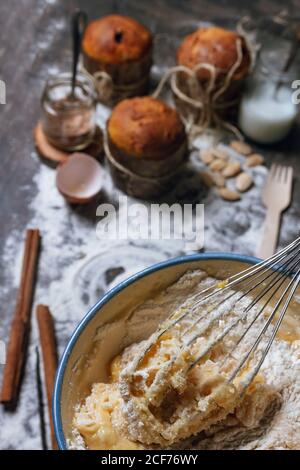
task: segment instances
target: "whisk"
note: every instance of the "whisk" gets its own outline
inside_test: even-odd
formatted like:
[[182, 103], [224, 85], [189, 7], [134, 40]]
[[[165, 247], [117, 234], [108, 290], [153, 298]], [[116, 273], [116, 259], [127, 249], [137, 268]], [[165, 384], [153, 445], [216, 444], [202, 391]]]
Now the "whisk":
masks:
[[[121, 373], [120, 382], [120, 390], [128, 415], [128, 430], [133, 438], [147, 444], [171, 445], [196, 434], [223, 420], [242, 400], [246, 393], [251, 393], [250, 384], [254, 385], [253, 389], [257, 390], [254, 380], [260, 369], [270, 349], [300, 282], [300, 237], [273, 256], [230, 277], [226, 280], [214, 283], [186, 299], [158, 328], [144, 344], [140, 351]], [[256, 384], [261, 382], [257, 377]], [[206, 283], [212, 280], [208, 277]]]
[[[225, 366], [227, 359], [234, 359], [236, 363], [227, 378], [229, 382], [233, 381], [258, 351], [263, 338], [267, 339], [260, 349], [257, 361], [243, 380], [241, 393], [247, 388], [259, 371], [269, 351], [295, 293], [300, 281], [300, 237], [273, 256], [230, 277], [225, 281], [219, 282], [208, 287], [194, 295], [189, 301], [188, 305], [183, 306], [165, 320], [147, 343], [142, 355], [136, 358], [135, 365], [135, 371], [154, 345], [170, 331], [179, 332], [181, 345], [179, 353], [183, 351], [188, 352], [194, 347], [201, 336], [208, 335], [207, 342], [198, 355], [194, 350], [190, 360], [186, 361], [185, 370], [186, 374], [192, 369], [216, 347], [238, 329], [237, 334], [231, 337], [229, 350], [221, 362], [221, 366]], [[158, 384], [162, 382], [168, 371], [177, 360], [177, 354], [171, 357], [164, 368], [156, 376], [148, 391], [149, 397]], [[235, 354], [239, 346], [255, 326], [260, 320], [258, 333], [254, 335], [243, 354]], [[239, 314], [227, 317], [235, 309]], [[225, 317], [229, 318], [226, 324]], [[224, 323], [224, 327], [219, 326]]]

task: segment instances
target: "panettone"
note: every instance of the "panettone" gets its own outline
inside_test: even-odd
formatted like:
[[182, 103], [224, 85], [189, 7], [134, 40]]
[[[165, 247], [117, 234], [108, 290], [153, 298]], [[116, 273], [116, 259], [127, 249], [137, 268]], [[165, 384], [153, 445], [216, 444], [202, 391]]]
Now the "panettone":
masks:
[[[141, 196], [143, 192], [142, 184], [148, 184], [153, 177], [155, 185], [159, 183], [159, 178], [163, 178], [162, 191], [169, 189], [167, 182], [187, 158], [187, 139], [184, 126], [177, 111], [160, 100], [150, 97], [139, 97], [123, 100], [113, 110], [107, 125], [108, 145], [109, 152], [113, 160], [139, 177], [142, 177], [140, 184]], [[128, 188], [121, 188], [129, 193]]]
[[206, 125], [213, 126], [220, 117], [224, 119], [235, 116], [244, 85], [245, 79], [252, 65], [252, 56], [244, 38], [235, 32], [216, 27], [201, 28], [186, 37], [177, 51], [177, 65], [186, 67], [195, 71], [195, 77], [190, 77], [186, 72], [181, 72], [175, 78], [177, 87], [183, 94], [196, 101], [203, 103], [204, 108], [200, 109], [187, 103], [179, 97], [175, 97], [178, 108], [187, 119], [193, 118], [195, 122], [201, 125], [206, 121]]
[[[185, 38], [177, 52], [177, 61], [178, 65], [182, 65], [192, 69], [199, 64], [204, 63], [213, 65], [216, 69], [218, 75], [223, 75], [229, 72], [236, 62], [238, 57], [237, 52], [237, 40], [241, 40], [242, 50], [242, 60], [240, 65], [233, 75], [232, 80], [238, 80], [244, 78], [248, 73], [251, 61], [249, 52], [244, 39], [238, 33], [217, 27], [212, 27], [208, 28], [202, 28], [187, 36]], [[197, 74], [199, 80], [206, 80], [209, 76], [209, 71], [205, 69], [200, 69]]]
[[87, 27], [84, 35], [82, 47], [83, 51], [83, 60], [84, 66], [89, 73], [93, 75], [100, 71], [106, 72], [111, 77], [114, 90], [114, 95], [112, 101], [117, 101], [126, 97], [145, 93], [148, 87], [149, 75], [152, 62], [152, 36], [150, 31], [145, 27], [133, 19], [125, 16], [115, 15], [110, 15], [89, 23]]

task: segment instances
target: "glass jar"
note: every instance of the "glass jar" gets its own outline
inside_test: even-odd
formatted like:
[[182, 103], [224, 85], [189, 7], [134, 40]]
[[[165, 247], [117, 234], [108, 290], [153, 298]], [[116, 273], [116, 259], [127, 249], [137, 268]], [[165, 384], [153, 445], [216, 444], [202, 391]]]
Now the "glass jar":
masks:
[[72, 78], [71, 73], [63, 73], [51, 78], [47, 81], [41, 99], [42, 114], [41, 121], [44, 133], [49, 143], [56, 147], [65, 151], [75, 151], [84, 149], [92, 142], [95, 131], [96, 94], [93, 82], [89, 77], [81, 73], [77, 74], [74, 92], [72, 94]]

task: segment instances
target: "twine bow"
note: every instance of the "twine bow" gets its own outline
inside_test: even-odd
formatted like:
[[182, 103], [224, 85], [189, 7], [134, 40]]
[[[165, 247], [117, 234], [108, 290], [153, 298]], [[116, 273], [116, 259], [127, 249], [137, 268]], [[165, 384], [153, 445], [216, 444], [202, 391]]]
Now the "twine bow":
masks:
[[104, 71], [98, 71], [92, 74], [89, 73], [83, 65], [82, 66], [83, 71], [93, 82], [96, 90], [98, 94], [100, 100], [104, 103], [114, 102], [114, 96], [118, 101], [129, 96], [145, 82], [148, 80], [148, 73], [144, 76], [137, 82], [130, 84], [120, 85], [116, 85], [113, 81], [112, 77], [108, 73]]
[[[237, 59], [225, 76], [223, 81], [219, 85], [217, 84], [218, 70], [214, 65], [206, 63], [199, 64], [192, 69], [182, 65], [172, 67], [164, 74], [152, 96], [158, 98], [164, 89], [165, 85], [169, 83], [174, 96], [192, 108], [187, 114], [187, 116], [182, 116], [188, 132], [194, 135], [201, 133], [209, 127], [222, 127], [227, 129], [234, 133], [239, 139], [243, 138], [239, 130], [220, 115], [220, 111], [232, 107], [238, 100], [224, 101], [219, 101], [228, 89], [232, 81], [232, 78], [242, 63], [243, 57], [242, 42], [240, 38], [236, 42], [237, 54]], [[183, 74], [187, 75], [189, 95], [180, 88], [178, 81], [178, 74]], [[200, 70], [207, 70], [209, 73], [209, 77], [205, 84], [200, 82], [198, 78], [198, 74]]]

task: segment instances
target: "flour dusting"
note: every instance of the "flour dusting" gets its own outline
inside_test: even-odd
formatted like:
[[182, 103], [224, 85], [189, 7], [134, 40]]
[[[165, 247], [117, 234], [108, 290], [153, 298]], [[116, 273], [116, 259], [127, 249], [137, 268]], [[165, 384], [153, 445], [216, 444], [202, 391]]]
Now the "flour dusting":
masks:
[[[102, 202], [109, 202], [115, 205], [121, 222], [126, 216], [123, 206], [116, 206], [121, 192], [114, 188], [106, 167], [104, 165], [104, 185], [99, 200], [87, 207], [71, 207], [58, 192], [55, 185], [55, 170], [41, 163], [39, 171], [34, 175], [32, 182], [32, 191], [34, 195], [30, 205], [31, 216], [27, 227], [39, 228], [42, 235], [42, 245], [35, 302], [48, 304], [55, 318], [59, 349], [59, 353], [63, 350], [75, 327], [89, 308], [110, 288], [130, 275], [148, 266], [163, 260], [187, 253], [184, 241], [179, 239], [165, 240], [99, 240], [96, 235], [96, 206]], [[203, 166], [198, 157], [198, 151], [194, 150], [184, 178], [167, 198], [167, 202], [178, 201], [191, 204], [203, 203], [205, 212], [205, 251], [224, 251], [254, 254], [264, 215], [264, 210], [261, 203], [261, 189], [266, 176], [266, 170], [263, 166], [251, 170], [255, 183], [252, 189], [242, 197], [241, 201], [233, 204], [220, 200], [214, 189], [208, 191], [201, 185], [198, 175]], [[1, 427], [0, 432], [1, 445], [2, 449], [15, 448], [27, 449], [40, 448], [39, 421], [37, 410], [37, 397], [35, 375], [35, 348], [38, 343], [35, 319], [33, 314], [33, 324], [28, 358], [19, 406], [15, 413], [9, 413], [0, 408]], [[6, 241], [0, 265], [5, 267], [3, 284], [0, 294], [1, 305], [6, 305], [9, 293], [18, 286], [22, 259], [24, 233], [12, 232]], [[284, 237], [289, 241], [297, 235], [297, 220], [292, 211], [285, 215], [283, 228]], [[6, 340], [11, 318], [7, 314], [0, 326], [0, 338]], [[103, 129], [108, 110], [99, 106], [98, 113], [99, 123]], [[199, 138], [194, 145], [199, 148], [207, 145], [206, 138]], [[12, 315], [14, 306], [9, 304], [9, 309]], [[34, 151], [30, 157], [39, 159]]]
[[[216, 307], [201, 319], [200, 311], [214, 305], [212, 299], [204, 303], [193, 315], [192, 308], [195, 304], [195, 295], [216, 281], [199, 270], [186, 273], [175, 283], [159, 294], [140, 305], [132, 312], [125, 312], [121, 318], [98, 329], [94, 348], [88, 360], [79, 372], [81, 382], [85, 384], [84, 391], [92, 389], [90, 394], [81, 396], [79, 402], [72, 404], [72, 397], [69, 404], [74, 407], [74, 434], [70, 443], [72, 448], [83, 445], [81, 432], [88, 449], [107, 449], [107, 442], [119, 449], [135, 448], [126, 446], [142, 445], [148, 448], [168, 448], [181, 449], [193, 448], [210, 450], [231, 449], [300, 449], [300, 341], [286, 342], [280, 336], [276, 338], [262, 367], [252, 386], [240, 402], [231, 389], [229, 395], [225, 394], [229, 383], [224, 382], [224, 387], [220, 388], [222, 377], [216, 368], [250, 324], [249, 332], [226, 364], [225, 370], [230, 376], [237, 364], [232, 360], [235, 355], [238, 363], [251, 348], [266, 321], [263, 315], [257, 316], [261, 306], [257, 305], [249, 310], [246, 323], [241, 322], [221, 340], [216, 355], [200, 364], [208, 374], [203, 373], [204, 384], [216, 384], [215, 392], [219, 391], [215, 413], [210, 415], [216, 396], [210, 400], [207, 393], [201, 395], [201, 379], [196, 390], [196, 400], [193, 394], [193, 378], [186, 379], [188, 393], [181, 403], [180, 395], [170, 395], [162, 392], [183, 386], [186, 369], [184, 365], [182, 377], [178, 371], [188, 356], [183, 349], [174, 374], [172, 366], [165, 358], [180, 355], [182, 343], [178, 337], [181, 321], [172, 329], [172, 320], [163, 324], [168, 330], [168, 337], [155, 336], [156, 327], [171, 314], [192, 312], [182, 320], [184, 332], [188, 325], [193, 324], [192, 338], [198, 328], [201, 341], [194, 345], [196, 357], [201, 353], [201, 346], [206, 352], [206, 343], [221, 335], [226, 327], [235, 319], [239, 319], [251, 301], [249, 297], [231, 296], [227, 292], [227, 299], [220, 304], [216, 299]], [[90, 377], [103, 377], [103, 371], [116, 362], [117, 366], [112, 366], [109, 382], [89, 383]], [[258, 358], [247, 373], [251, 373], [268, 343], [269, 334], [263, 336], [256, 352]], [[298, 338], [300, 324], [295, 315], [299, 310], [299, 295], [293, 304], [291, 312]], [[109, 352], [108, 338], [118, 337], [116, 346]], [[148, 357], [149, 348], [148, 336], [158, 345]], [[164, 418], [165, 409], [172, 409], [171, 419]], [[287, 328], [292, 319], [286, 318], [283, 323], [283, 330]], [[220, 417], [216, 410], [224, 408], [226, 414]], [[204, 327], [214, 320], [214, 326], [211, 330]], [[166, 401], [156, 402], [156, 393]], [[117, 346], [121, 356], [114, 360]], [[238, 390], [243, 381], [233, 383]], [[100, 368], [97, 374], [91, 373], [94, 367]], [[146, 406], [150, 396], [151, 408]], [[180, 388], [183, 397], [186, 389]], [[101, 431], [105, 422], [105, 434]], [[188, 335], [185, 339], [188, 345]]]

